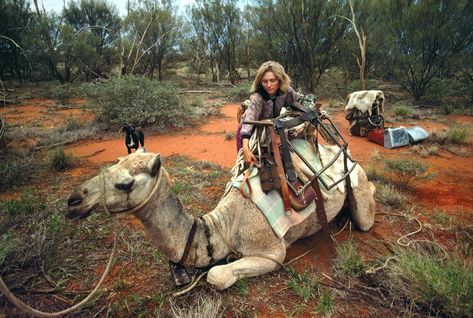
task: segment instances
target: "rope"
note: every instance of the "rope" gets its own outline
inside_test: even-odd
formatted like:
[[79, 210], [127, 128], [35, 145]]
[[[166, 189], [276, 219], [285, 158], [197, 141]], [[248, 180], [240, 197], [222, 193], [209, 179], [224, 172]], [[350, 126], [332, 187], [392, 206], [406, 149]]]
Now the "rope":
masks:
[[[4, 282], [0, 276], [0, 289], [11, 302], [17, 307], [27, 313], [39, 317], [58, 317], [64, 315], [73, 311], [84, 305], [86, 303], [93, 297], [103, 282], [110, 269], [116, 249], [117, 237], [117, 219], [114, 217], [115, 225], [114, 242], [111, 254], [105, 270], [99, 282], [87, 297], [77, 304], [64, 310], [57, 312], [42, 312], [31, 307], [20, 300], [12, 294]], [[146, 199], [132, 209], [122, 212], [133, 213], [140, 209], [147, 204], [155, 192], [156, 192], [160, 182], [162, 173], [160, 173], [154, 185], [152, 190]], [[102, 204], [105, 211], [113, 216], [113, 212], [109, 210], [106, 204], [106, 186], [104, 169], [101, 172], [103, 183], [101, 198], [102, 196]]]
[[174, 293], [172, 293], [173, 298], [174, 297], [177, 297], [187, 293], [188, 292], [192, 290], [203, 277], [205, 275], [209, 272], [207, 270], [199, 275], [197, 279], [193, 280], [193, 281], [189, 286]]
[[[422, 223], [416, 218], [413, 219], [418, 223], [418, 228], [415, 230], [403, 235], [397, 239], [396, 243], [401, 246], [406, 247], [410, 247], [415, 248], [411, 246], [416, 243], [423, 242], [431, 244], [437, 247], [442, 251], [444, 255], [443, 259], [447, 259], [449, 256], [447, 252], [445, 247], [438, 243], [430, 240], [414, 240], [416, 239], [411, 240], [407, 243], [403, 243], [402, 241], [409, 237], [422, 231], [423, 227]], [[372, 267], [365, 271], [368, 274], [374, 274], [378, 271], [387, 267], [389, 262], [393, 260], [397, 260], [397, 256], [392, 256], [387, 258], [385, 262], [381, 266], [374, 268]], [[376, 213], [377, 214], [381, 214], [401, 217], [407, 218], [406, 214], [394, 213], [384, 212]]]
[[117, 231], [115, 226], [114, 241], [112, 251], [109, 258], [107, 265], [99, 281], [93, 290], [89, 294], [89, 295], [77, 304], [61, 311], [55, 312], [45, 312], [37, 310], [31, 307], [25, 303], [12, 294], [4, 282], [0, 276], [0, 289], [9, 300], [18, 308], [31, 315], [38, 317], [45, 317], [49, 318], [62, 316], [76, 310], [85, 304], [93, 297], [100, 287], [104, 280], [110, 270], [115, 252], [116, 252], [117, 238]]

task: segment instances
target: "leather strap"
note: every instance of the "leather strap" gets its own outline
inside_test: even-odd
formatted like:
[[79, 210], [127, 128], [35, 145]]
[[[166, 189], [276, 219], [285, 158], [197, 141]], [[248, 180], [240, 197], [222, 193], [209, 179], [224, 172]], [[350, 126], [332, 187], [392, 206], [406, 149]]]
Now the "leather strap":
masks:
[[280, 152], [279, 149], [279, 140], [278, 136], [274, 130], [273, 126], [269, 126], [268, 129], [270, 133], [271, 141], [272, 148], [274, 153], [274, 158], [277, 165], [277, 169], [280, 180], [281, 185], [281, 189], [283, 200], [284, 208], [287, 213], [292, 212], [291, 204], [289, 197], [289, 191], [284, 170]]
[[325, 239], [329, 239], [330, 235], [329, 226], [328, 228], [328, 223], [324, 206], [324, 202], [317, 176], [315, 174], [312, 181], [312, 187], [314, 188], [316, 195], [316, 212], [323, 231], [323, 235]]
[[276, 122], [276, 129], [279, 136], [280, 142], [281, 143], [282, 155], [284, 166], [287, 178], [291, 184], [297, 181], [297, 176], [295, 172], [293, 167], [288, 144], [284, 130], [284, 125], [281, 120], [276, 119], [275, 124]]
[[192, 245], [193, 239], [196, 231], [197, 225], [197, 220], [195, 217], [190, 231], [188, 237], [187, 242], [185, 247], [184, 252], [181, 258], [178, 263], [179, 264], [183, 265], [187, 259], [191, 245]]
[[[252, 193], [252, 188], [249, 179], [250, 173], [254, 165], [254, 162], [251, 162], [249, 168], [245, 171], [243, 175], [243, 179], [240, 185], [240, 188], [239, 188], [241, 195], [245, 198], [250, 198]], [[248, 189], [248, 193], [245, 193], [244, 188], [245, 182], [247, 185]]]

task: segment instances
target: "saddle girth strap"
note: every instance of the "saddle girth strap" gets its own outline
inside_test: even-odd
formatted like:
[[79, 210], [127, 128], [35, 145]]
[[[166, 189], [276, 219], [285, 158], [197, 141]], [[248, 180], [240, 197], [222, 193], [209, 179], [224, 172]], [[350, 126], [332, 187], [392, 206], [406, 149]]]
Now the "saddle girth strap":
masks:
[[292, 184], [297, 181], [297, 176], [296, 174], [293, 166], [291, 157], [288, 143], [284, 130], [284, 123], [276, 118], [275, 125], [276, 123], [276, 129], [279, 136], [281, 145], [283, 162], [287, 178], [291, 184]]
[[178, 263], [179, 264], [183, 265], [187, 259], [194, 237], [197, 227], [197, 220], [198, 219], [194, 218], [192, 226], [188, 236], [185, 248], [182, 256]]
[[277, 169], [280, 180], [282, 196], [283, 200], [284, 210], [288, 213], [292, 211], [291, 205], [289, 197], [289, 189], [287, 183], [280, 152], [279, 150], [278, 137], [272, 126], [269, 126], [268, 129], [270, 133], [272, 149], [274, 154], [274, 158], [277, 165]]
[[327, 218], [324, 206], [324, 202], [317, 176], [314, 176], [314, 178], [312, 182], [312, 187], [314, 188], [316, 195], [316, 211], [321, 227], [322, 227], [323, 237], [328, 240], [330, 236], [330, 232], [329, 230]]

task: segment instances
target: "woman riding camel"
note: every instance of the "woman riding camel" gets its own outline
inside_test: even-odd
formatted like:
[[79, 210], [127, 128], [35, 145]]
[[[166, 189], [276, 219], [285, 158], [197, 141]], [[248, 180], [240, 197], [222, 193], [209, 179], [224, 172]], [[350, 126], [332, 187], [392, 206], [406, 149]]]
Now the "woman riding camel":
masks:
[[[251, 88], [252, 93], [249, 99], [250, 103], [242, 118], [242, 122], [247, 121], [256, 121], [278, 117], [284, 105], [292, 105], [297, 103], [301, 94], [297, 92], [290, 86], [291, 82], [290, 78], [286, 73], [282, 65], [273, 61], [267, 61], [262, 64], [258, 70]], [[249, 147], [249, 142], [254, 126], [251, 124], [242, 124], [239, 137], [242, 139], [243, 156], [246, 163], [257, 162], [256, 157]]]

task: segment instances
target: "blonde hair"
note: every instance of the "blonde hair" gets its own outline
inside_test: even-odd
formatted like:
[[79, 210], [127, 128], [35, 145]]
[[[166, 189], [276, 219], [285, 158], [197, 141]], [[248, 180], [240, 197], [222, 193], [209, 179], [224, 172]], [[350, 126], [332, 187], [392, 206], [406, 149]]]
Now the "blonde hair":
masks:
[[289, 76], [285, 71], [283, 66], [277, 62], [273, 61], [265, 61], [259, 68], [257, 72], [254, 80], [252, 84], [251, 91], [256, 92], [261, 85], [264, 74], [269, 71], [273, 72], [275, 76], [279, 81], [279, 90], [283, 93], [287, 92], [291, 83], [291, 80]]

